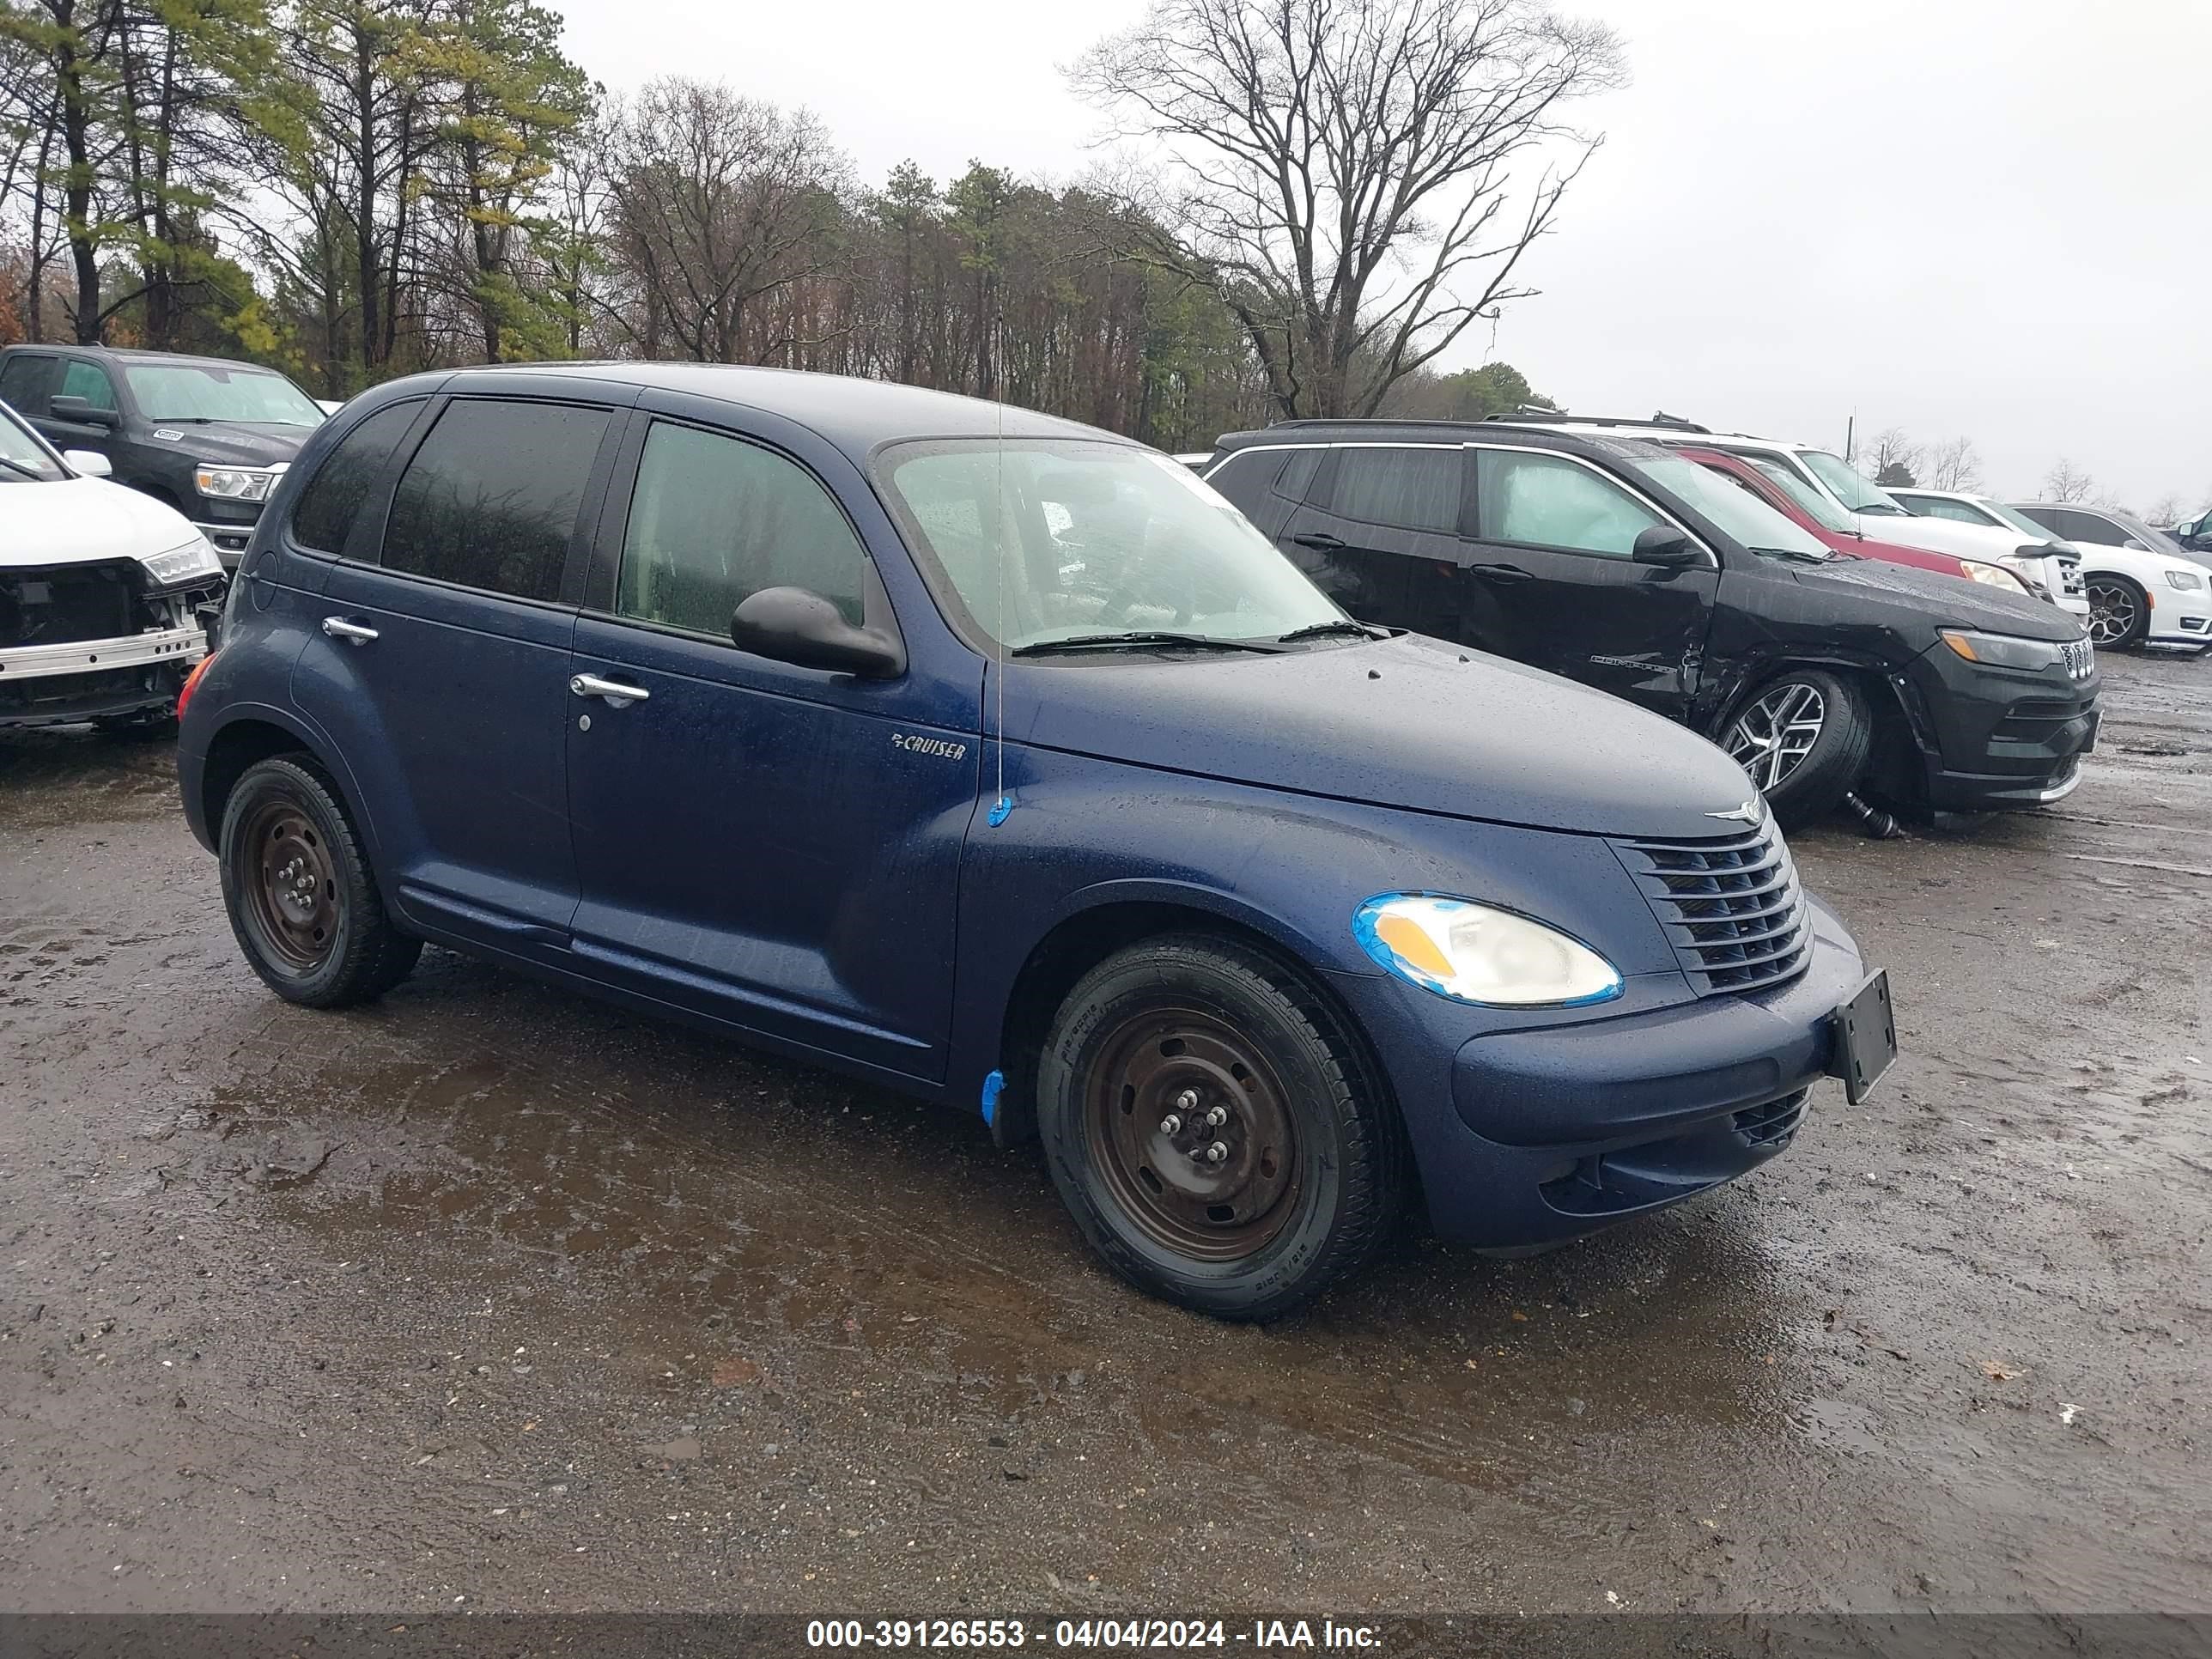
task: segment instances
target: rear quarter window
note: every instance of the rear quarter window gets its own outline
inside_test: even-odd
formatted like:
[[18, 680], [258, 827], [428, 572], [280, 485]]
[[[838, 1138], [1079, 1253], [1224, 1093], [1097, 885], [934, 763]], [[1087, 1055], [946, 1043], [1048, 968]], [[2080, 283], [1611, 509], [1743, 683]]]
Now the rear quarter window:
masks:
[[419, 400], [397, 404], [373, 413], [345, 434], [326, 458], [300, 497], [292, 520], [293, 538], [301, 547], [331, 554], [341, 553], [371, 490], [422, 406]]

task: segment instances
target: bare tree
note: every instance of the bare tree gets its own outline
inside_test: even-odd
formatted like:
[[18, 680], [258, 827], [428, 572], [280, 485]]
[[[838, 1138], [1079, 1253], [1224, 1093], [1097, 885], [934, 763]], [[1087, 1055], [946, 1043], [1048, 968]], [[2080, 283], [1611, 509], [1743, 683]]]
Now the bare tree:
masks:
[[2185, 518], [2186, 511], [2182, 497], [2170, 492], [2156, 501], [2144, 516], [2154, 526], [2163, 528], [2177, 524]]
[[2042, 494], [2045, 500], [2055, 502], [2077, 502], [2088, 501], [2098, 487], [2092, 477], [2069, 459], [2062, 458], [2052, 465], [2043, 481]]
[[1972, 492], [1982, 484], [1981, 459], [1972, 441], [1963, 435], [1936, 444], [1925, 452], [1918, 465], [1919, 483], [1929, 489], [1952, 492]]
[[1902, 428], [1892, 428], [1882, 431], [1858, 457], [1858, 465], [1863, 472], [1879, 484], [1909, 488], [1916, 483], [1916, 470], [1921, 463], [1922, 447], [1912, 441]]
[[1564, 124], [1567, 103], [1623, 80], [1619, 40], [1605, 26], [1560, 17], [1539, 0], [1153, 0], [1139, 24], [1095, 46], [1069, 73], [1075, 89], [1116, 117], [1118, 135], [1164, 146], [1170, 179], [1163, 200], [1143, 204], [1134, 248], [1189, 282], [1214, 289], [1236, 315], [1265, 369], [1274, 403], [1285, 416], [1372, 414], [1392, 383], [1443, 352], [1473, 323], [1535, 291], [1513, 281], [1522, 255], [1553, 224], [1563, 194], [1599, 143]]

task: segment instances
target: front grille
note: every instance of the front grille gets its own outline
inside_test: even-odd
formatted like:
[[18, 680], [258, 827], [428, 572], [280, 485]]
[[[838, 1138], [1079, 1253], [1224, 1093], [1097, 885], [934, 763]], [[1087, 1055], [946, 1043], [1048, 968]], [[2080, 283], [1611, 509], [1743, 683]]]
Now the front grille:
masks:
[[2076, 681], [2087, 680], [2094, 670], [2094, 648], [2089, 641], [2085, 639], [2062, 642], [2059, 648], [2061, 658], [2071, 678]]
[[1787, 1145], [1796, 1131], [1805, 1107], [1808, 1091], [1802, 1090], [1762, 1106], [1743, 1109], [1732, 1114], [1732, 1124], [1735, 1133], [1756, 1148], [1778, 1148]]
[[2062, 591], [2067, 597], [2080, 597], [2085, 592], [2085, 584], [2080, 561], [2062, 558], [2057, 561], [2061, 574]]
[[1802, 972], [1810, 957], [1811, 929], [1805, 901], [1790, 853], [1769, 816], [1751, 833], [1711, 840], [1616, 840], [1611, 845], [1642, 888], [1692, 984], [1702, 994], [1751, 991], [1786, 981]]
[[139, 631], [133, 620], [138, 582], [137, 566], [128, 560], [93, 563], [15, 568], [0, 573], [0, 649], [115, 639]]

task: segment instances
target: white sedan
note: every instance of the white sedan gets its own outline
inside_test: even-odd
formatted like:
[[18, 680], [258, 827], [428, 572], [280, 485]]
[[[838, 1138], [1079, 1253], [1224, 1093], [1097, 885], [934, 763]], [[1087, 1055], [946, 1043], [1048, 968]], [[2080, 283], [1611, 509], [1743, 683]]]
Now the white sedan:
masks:
[[4, 404], [0, 404], [0, 726], [81, 723], [120, 726], [161, 719], [173, 708], [185, 676], [209, 648], [205, 622], [225, 590], [221, 562], [205, 538], [174, 507], [108, 481], [106, 458], [86, 451], [58, 453]]

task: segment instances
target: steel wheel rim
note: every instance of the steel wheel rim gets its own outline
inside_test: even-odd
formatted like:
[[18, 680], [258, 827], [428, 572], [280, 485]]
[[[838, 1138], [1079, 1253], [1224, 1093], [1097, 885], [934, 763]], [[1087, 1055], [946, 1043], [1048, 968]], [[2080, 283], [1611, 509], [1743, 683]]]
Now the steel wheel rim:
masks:
[[1093, 1163], [1126, 1218], [1151, 1242], [1194, 1261], [1231, 1261], [1250, 1255], [1279, 1236], [1291, 1217], [1299, 1185], [1296, 1129], [1286, 1089], [1256, 1044], [1212, 1014], [1189, 1008], [1151, 1009], [1124, 1020], [1099, 1048], [1085, 1081], [1085, 1118]]
[[1796, 773], [1816, 744], [1825, 724], [1826, 702], [1817, 687], [1807, 682], [1790, 681], [1769, 689], [1737, 715], [1728, 737], [1728, 752], [1744, 767], [1760, 792], [1766, 793]]
[[2090, 634], [2094, 644], [2112, 645], [2126, 638], [2136, 629], [2139, 612], [2131, 592], [2118, 583], [2092, 581], [2086, 593], [2091, 605]]
[[256, 933], [283, 967], [302, 975], [313, 973], [328, 961], [337, 947], [343, 920], [343, 907], [326, 837], [303, 811], [289, 802], [271, 801], [258, 806], [244, 827], [242, 839], [246, 853], [245, 896]]

